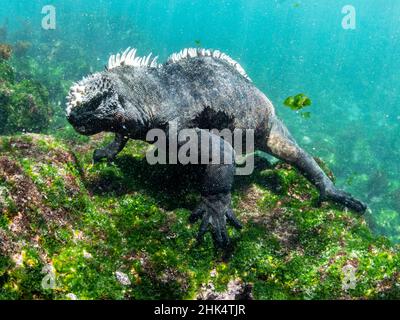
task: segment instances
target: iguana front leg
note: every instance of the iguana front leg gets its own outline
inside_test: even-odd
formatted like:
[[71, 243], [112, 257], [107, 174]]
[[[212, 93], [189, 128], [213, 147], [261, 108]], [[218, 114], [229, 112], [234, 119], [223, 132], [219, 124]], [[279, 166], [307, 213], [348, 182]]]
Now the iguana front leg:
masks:
[[102, 160], [102, 159], [106, 159], [109, 161], [113, 161], [118, 154], [118, 153], [122, 151], [129, 139], [129, 138], [121, 134], [117, 133], [113, 142], [101, 149], [97, 149], [94, 151], [93, 158], [94, 163], [96, 163]]
[[[204, 234], [210, 229], [216, 247], [224, 249], [228, 247], [230, 241], [227, 232], [226, 226], [227, 222], [239, 229], [243, 226], [241, 224], [234, 215], [231, 205], [231, 190], [235, 171], [234, 156], [234, 152], [232, 146], [219, 137], [203, 130], [198, 130], [199, 134], [203, 132], [200, 139], [200, 146], [204, 145], [204, 138], [209, 139], [210, 145], [209, 151], [218, 148], [220, 149], [220, 157], [216, 164], [210, 164], [206, 165], [203, 175], [202, 190], [201, 189], [202, 198], [201, 202], [197, 208], [193, 211], [189, 219], [192, 224], [201, 218], [201, 222], [199, 232], [197, 238], [198, 243], [202, 242]], [[224, 159], [229, 159], [225, 163]]]

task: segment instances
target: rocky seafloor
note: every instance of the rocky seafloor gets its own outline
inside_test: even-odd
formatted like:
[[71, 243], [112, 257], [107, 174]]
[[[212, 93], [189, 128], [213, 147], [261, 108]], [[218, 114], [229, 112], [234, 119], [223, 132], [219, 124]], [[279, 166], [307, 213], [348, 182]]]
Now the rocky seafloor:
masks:
[[91, 156], [94, 148], [109, 141], [111, 137], [103, 135], [77, 141], [39, 134], [0, 136], [0, 299], [355, 299], [383, 299], [400, 298], [399, 278], [400, 251], [385, 238], [373, 235], [364, 219], [342, 207], [326, 203], [320, 207], [316, 206], [317, 192], [296, 170], [283, 163], [259, 165], [253, 175], [236, 179], [233, 197], [235, 213], [244, 224], [243, 231], [228, 229], [233, 242], [232, 252], [225, 256], [215, 251], [209, 233], [202, 245], [197, 246], [195, 241], [198, 225], [189, 225], [188, 220], [191, 211], [197, 204], [199, 196], [189, 172], [172, 166], [150, 166], [145, 159], [146, 144], [132, 141], [113, 163], [92, 164]]

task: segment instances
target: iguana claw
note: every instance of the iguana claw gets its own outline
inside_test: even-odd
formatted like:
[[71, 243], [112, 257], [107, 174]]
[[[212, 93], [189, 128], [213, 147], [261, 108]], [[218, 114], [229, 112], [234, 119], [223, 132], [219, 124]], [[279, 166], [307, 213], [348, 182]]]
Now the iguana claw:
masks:
[[352, 210], [353, 210], [359, 214], [364, 214], [368, 208], [367, 205], [360, 201], [356, 199], [350, 194], [338, 189], [334, 188], [321, 193], [319, 200], [319, 203], [329, 200], [334, 202], [339, 203]]
[[214, 243], [217, 248], [225, 249], [229, 246], [230, 240], [227, 232], [226, 223], [228, 222], [237, 229], [241, 229], [242, 225], [234, 215], [232, 208], [230, 206], [230, 196], [227, 194], [220, 194], [216, 195], [211, 195], [203, 197], [201, 204], [194, 210], [189, 218], [190, 223], [194, 223], [201, 218], [201, 222], [197, 238], [198, 245], [202, 242], [205, 234], [209, 229], [210, 225]]
[[104, 159], [107, 159], [108, 162], [112, 162], [115, 158], [115, 156], [111, 156], [105, 149], [96, 149], [93, 154], [93, 162], [96, 163], [97, 163]]

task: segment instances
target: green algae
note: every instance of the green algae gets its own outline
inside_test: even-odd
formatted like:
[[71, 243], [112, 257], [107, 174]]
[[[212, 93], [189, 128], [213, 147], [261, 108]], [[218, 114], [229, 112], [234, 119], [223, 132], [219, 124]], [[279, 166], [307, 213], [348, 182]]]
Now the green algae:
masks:
[[[217, 291], [224, 291], [232, 279], [251, 285], [254, 299], [364, 299], [399, 298], [398, 280], [400, 253], [386, 238], [373, 236], [364, 219], [327, 202], [321, 207], [314, 206], [317, 193], [311, 185], [290, 166], [279, 163], [269, 168], [258, 170], [252, 176], [237, 179], [233, 197], [235, 211], [245, 225], [243, 231], [229, 230], [234, 246], [230, 256], [224, 257], [213, 249], [211, 236], [207, 235], [202, 246], [196, 246], [195, 239], [198, 228], [187, 223], [190, 210], [197, 204], [198, 194], [196, 188], [188, 187], [181, 191], [165, 189], [161, 180], [166, 173], [162, 166], [151, 168], [144, 159], [145, 144], [131, 142], [114, 163], [91, 164], [91, 156], [94, 144], [90, 143], [77, 147], [75, 143], [40, 135], [24, 135], [0, 138], [2, 161], [16, 164], [14, 169], [25, 184], [31, 183], [31, 208], [20, 206], [21, 197], [15, 197], [21, 185], [10, 170], [0, 170], [0, 180], [15, 204], [29, 219], [29, 224], [19, 226], [26, 231], [13, 233], [7, 227], [12, 223], [18, 227], [18, 223], [9, 209], [3, 207], [0, 215], [4, 221], [0, 235], [7, 238], [6, 245], [24, 243], [0, 255], [0, 298], [63, 299], [71, 292], [81, 299], [195, 299], [203, 285], [211, 281]], [[44, 274], [40, 271], [49, 263], [55, 268], [56, 288], [43, 290], [41, 284]], [[343, 268], [348, 265], [355, 267], [356, 285], [352, 290], [343, 288], [344, 276]], [[125, 273], [131, 281], [131, 285], [122, 285], [115, 276], [116, 271]], [[112, 137], [100, 138], [105, 145]]]
[[300, 94], [293, 96], [291, 96], [285, 99], [284, 104], [284, 105], [288, 107], [292, 110], [297, 111], [301, 110], [306, 107], [311, 105], [312, 104], [311, 99], [304, 94]]
[[37, 82], [29, 80], [15, 81], [15, 77], [13, 69], [6, 61], [0, 61], [0, 101], [1, 105], [0, 114], [0, 134], [12, 134], [20, 132], [45, 132], [50, 124], [53, 112], [49, 102], [49, 94], [46, 88]]

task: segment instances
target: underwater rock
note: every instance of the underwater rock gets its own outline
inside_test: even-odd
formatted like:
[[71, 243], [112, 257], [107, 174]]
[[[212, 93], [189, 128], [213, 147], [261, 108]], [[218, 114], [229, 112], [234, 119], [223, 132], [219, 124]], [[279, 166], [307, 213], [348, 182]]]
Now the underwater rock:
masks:
[[244, 284], [241, 279], [235, 279], [228, 282], [227, 290], [223, 292], [217, 292], [212, 282], [209, 282], [207, 285], [203, 284], [200, 292], [198, 296], [197, 295], [197, 300], [253, 300], [252, 291], [252, 284]]
[[116, 273], [115, 271], [116, 280], [117, 278], [118, 282], [124, 286], [128, 286], [131, 285], [131, 282], [129, 278], [125, 273], [118, 271]]
[[2, 59], [7, 60], [11, 58], [12, 53], [12, 49], [11, 45], [5, 44], [0, 44], [0, 59]]
[[46, 88], [38, 82], [27, 80], [23, 80], [19, 82], [14, 82], [14, 72], [10, 65], [4, 61], [0, 61], [0, 102], [2, 106], [0, 110], [0, 134], [11, 134], [19, 132], [41, 132], [46, 131], [50, 124], [53, 113], [49, 100], [49, 94]]
[[12, 67], [7, 63], [5, 61], [1, 61], [0, 59], [0, 85], [6, 87], [7, 87], [7, 84], [13, 84], [15, 79], [14, 71]]
[[[314, 201], [318, 195], [309, 182], [290, 166], [280, 163], [254, 173], [254, 179], [240, 179], [233, 195], [235, 212], [245, 225], [243, 231], [231, 230], [234, 243], [232, 256], [222, 263], [219, 256], [212, 256], [212, 238], [207, 236], [203, 248], [196, 247], [193, 240], [196, 230], [187, 224], [190, 206], [196, 206], [197, 197], [191, 194], [187, 201], [176, 205], [174, 190], [165, 190], [162, 194], [142, 176], [151, 169], [146, 161], [144, 151], [146, 146], [132, 142], [113, 164], [102, 163], [93, 165], [91, 161], [91, 147], [103, 139], [105, 144], [111, 139], [104, 135], [94, 138], [98, 141], [61, 140], [45, 135], [28, 134], [20, 136], [0, 137], [0, 298], [29, 299], [137, 299], [357, 299], [400, 298], [400, 288], [396, 285], [400, 280], [400, 249], [391, 245], [385, 238], [373, 236], [362, 218], [356, 217], [339, 206], [328, 204], [316, 208]], [[57, 279], [57, 290], [44, 290], [40, 285], [43, 275], [40, 270], [49, 264], [53, 265]], [[355, 267], [355, 280], [351, 287], [346, 286], [344, 268], [350, 265]], [[111, 186], [102, 193], [96, 192], [93, 184], [106, 182]], [[156, 172], [152, 166], [151, 172], [156, 182], [164, 175], [164, 171]], [[387, 218], [393, 221], [398, 217], [393, 213], [388, 213]], [[125, 188], [115, 192], [119, 180]], [[165, 210], [174, 201], [175, 206]]]
[[26, 55], [29, 50], [32, 46], [32, 43], [28, 41], [17, 41], [15, 45], [13, 47], [14, 51], [14, 55], [19, 58], [20, 58]]
[[75, 294], [71, 293], [70, 293], [66, 295], [66, 298], [70, 300], [78, 300], [77, 296]]

